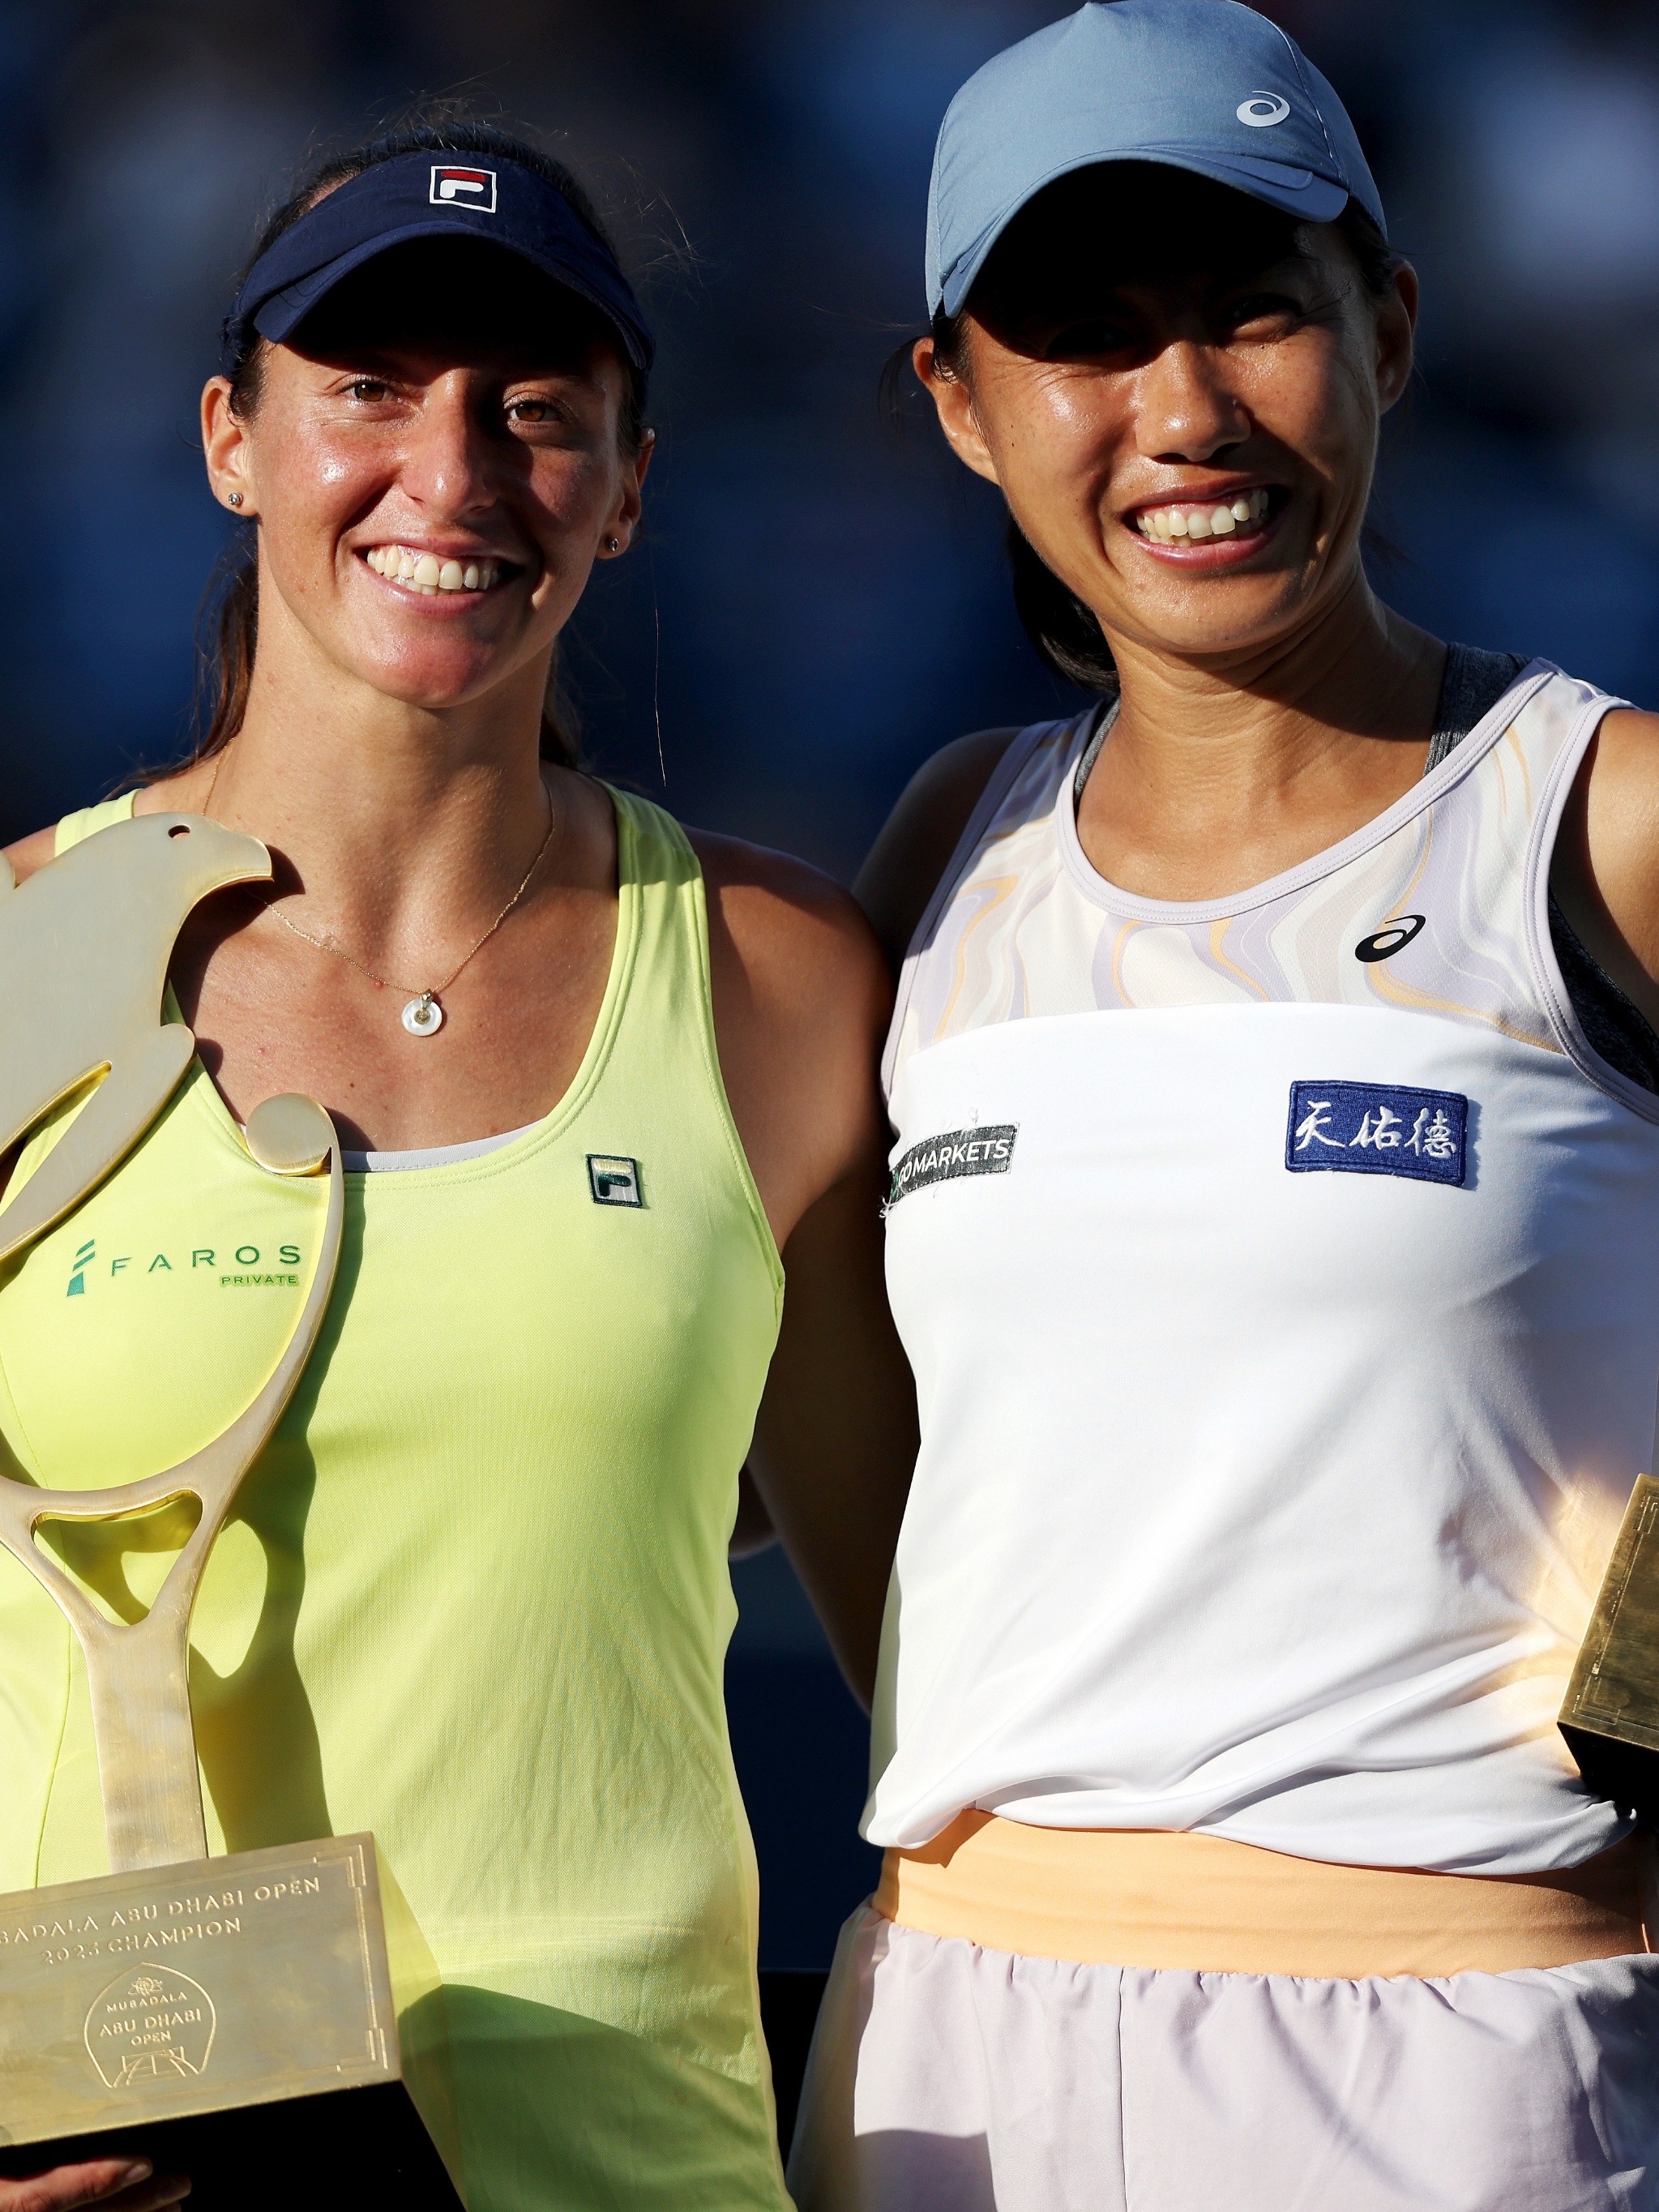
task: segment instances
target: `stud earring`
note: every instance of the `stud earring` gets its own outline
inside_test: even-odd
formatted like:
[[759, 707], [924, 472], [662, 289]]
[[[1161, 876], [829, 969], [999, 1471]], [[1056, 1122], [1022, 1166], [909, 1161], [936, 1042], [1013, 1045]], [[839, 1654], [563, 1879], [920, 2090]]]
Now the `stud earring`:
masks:
[[617, 536], [612, 535], [607, 538], [606, 543], [607, 550], [613, 556], [621, 550], [621, 541]]
[[228, 502], [231, 507], [240, 509], [244, 502], [244, 495], [239, 491], [233, 491], [228, 496]]

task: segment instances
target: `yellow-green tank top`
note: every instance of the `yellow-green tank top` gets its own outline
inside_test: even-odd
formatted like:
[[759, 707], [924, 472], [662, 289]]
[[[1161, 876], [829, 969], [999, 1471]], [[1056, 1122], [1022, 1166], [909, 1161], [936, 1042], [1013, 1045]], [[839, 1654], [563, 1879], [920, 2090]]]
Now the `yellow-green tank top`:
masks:
[[[580, 1073], [549, 1117], [503, 1149], [455, 1164], [349, 1177], [344, 1242], [330, 1316], [299, 1389], [211, 1554], [193, 1615], [191, 1683], [212, 1851], [372, 1829], [414, 1908], [446, 1980], [471, 2212], [732, 2212], [785, 2207], [757, 2008], [755, 1862], [726, 1735], [721, 1667], [735, 1613], [726, 1558], [737, 1484], [778, 1325], [782, 1270], [722, 1089], [712, 1024], [703, 881], [682, 831], [653, 805], [617, 793], [618, 933], [602, 1008]], [[227, 1425], [267, 1376], [299, 1310], [316, 1250], [323, 1188], [258, 1169], [199, 1061], [143, 1144], [105, 1185], [0, 1278], [0, 1430], [33, 1479], [102, 1487], [178, 1462]], [[77, 1647], [58, 1609], [21, 1565], [0, 1553], [0, 1892], [107, 1870], [90, 1716]], [[70, 1561], [118, 1613], [152, 1597], [171, 1555], [97, 1550], [88, 1539]], [[131, 812], [131, 795], [64, 821], [59, 851]], [[57, 1133], [48, 1129], [19, 1164], [27, 1174]]]

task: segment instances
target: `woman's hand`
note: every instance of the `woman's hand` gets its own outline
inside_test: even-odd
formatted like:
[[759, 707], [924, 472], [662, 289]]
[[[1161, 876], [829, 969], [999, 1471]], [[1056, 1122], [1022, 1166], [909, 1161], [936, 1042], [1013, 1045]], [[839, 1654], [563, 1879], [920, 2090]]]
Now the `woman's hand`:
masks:
[[149, 2160], [112, 2157], [58, 2167], [26, 2179], [0, 2179], [0, 2212], [73, 2212], [74, 2208], [98, 2206], [105, 2212], [156, 2212], [178, 2203], [190, 2193], [190, 2180], [179, 2175], [155, 2179]]

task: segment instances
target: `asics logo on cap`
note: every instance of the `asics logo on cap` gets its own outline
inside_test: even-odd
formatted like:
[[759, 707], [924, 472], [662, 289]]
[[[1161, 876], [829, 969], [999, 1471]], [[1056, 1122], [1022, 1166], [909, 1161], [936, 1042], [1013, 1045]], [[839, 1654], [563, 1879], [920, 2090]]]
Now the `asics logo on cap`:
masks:
[[476, 211], [495, 213], [496, 207], [496, 173], [494, 170], [468, 167], [437, 166], [432, 167], [429, 199], [433, 204], [465, 206]]
[[1290, 103], [1281, 96], [1257, 90], [1236, 108], [1237, 118], [1251, 128], [1267, 128], [1281, 123], [1290, 116]]

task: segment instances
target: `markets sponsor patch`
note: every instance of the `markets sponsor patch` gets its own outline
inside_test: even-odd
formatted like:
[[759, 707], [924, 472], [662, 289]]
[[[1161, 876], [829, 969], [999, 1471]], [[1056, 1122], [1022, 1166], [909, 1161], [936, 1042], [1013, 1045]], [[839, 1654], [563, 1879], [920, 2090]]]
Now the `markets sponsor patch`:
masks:
[[1408, 1086], [1329, 1080], [1295, 1082], [1291, 1086], [1285, 1162], [1291, 1170], [1332, 1170], [1389, 1175], [1461, 1185], [1465, 1180], [1468, 1099], [1463, 1095]]
[[884, 1210], [889, 1210], [906, 1195], [917, 1189], [954, 1178], [1008, 1173], [1013, 1156], [1018, 1125], [986, 1125], [939, 1134], [910, 1148], [896, 1164]]

